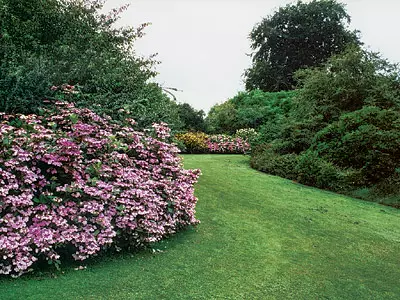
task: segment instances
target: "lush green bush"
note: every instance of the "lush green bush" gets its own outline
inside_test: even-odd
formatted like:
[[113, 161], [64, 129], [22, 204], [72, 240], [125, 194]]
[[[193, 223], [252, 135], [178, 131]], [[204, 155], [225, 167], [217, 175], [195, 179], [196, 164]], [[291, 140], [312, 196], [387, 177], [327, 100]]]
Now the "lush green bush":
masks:
[[400, 108], [400, 89], [399, 70], [396, 65], [391, 64], [387, 61], [375, 53], [368, 52], [356, 47], [351, 47], [339, 55], [332, 56], [325, 65], [319, 68], [300, 70], [296, 74], [300, 83], [300, 88], [293, 104], [295, 108], [293, 112], [297, 120], [304, 120], [313, 119], [325, 125], [338, 120], [340, 116], [344, 113], [355, 111], [361, 109], [365, 106], [375, 106], [383, 108]]
[[230, 101], [226, 101], [225, 103], [219, 104], [214, 105], [210, 110], [206, 118], [207, 131], [212, 134], [219, 133], [232, 134], [239, 129], [243, 127], [238, 124], [237, 111], [234, 105]]
[[316, 134], [311, 148], [315, 151], [322, 157], [328, 159], [340, 167], [348, 168], [361, 169], [366, 182], [373, 184], [378, 182], [383, 179], [391, 176], [400, 165], [400, 112], [389, 109], [383, 109], [376, 107], [365, 107], [361, 109], [341, 116], [339, 121], [333, 123]]
[[256, 150], [256, 154], [253, 153], [250, 161], [251, 167], [266, 173], [294, 180], [297, 180], [298, 174], [296, 168], [298, 161], [298, 156], [295, 154], [290, 154], [282, 155], [278, 154], [268, 147], [266, 147], [263, 149]]
[[297, 177], [298, 182], [307, 185], [314, 186], [319, 188], [333, 190], [338, 191], [345, 186], [343, 182], [344, 177], [339, 168], [335, 166], [331, 163], [319, 157], [316, 153], [311, 151], [307, 151], [298, 156], [298, 163], [295, 168], [298, 176]]
[[0, 0], [0, 111], [29, 113], [34, 112], [43, 105], [42, 98], [54, 99], [57, 95], [50, 87], [67, 84], [79, 87], [79, 96], [62, 100], [71, 100], [81, 107], [88, 107], [100, 114], [107, 114], [116, 119], [124, 119], [128, 117], [134, 117], [141, 128], [149, 126], [154, 122], [167, 122], [174, 128], [180, 128], [180, 124], [177, 105], [167, 97], [159, 85], [149, 82], [156, 74], [154, 67], [157, 63], [152, 57], [145, 59], [136, 55], [134, 51], [134, 42], [143, 36], [147, 23], [134, 28], [117, 28], [116, 22], [127, 5], [106, 14], [102, 13], [103, 1], [97, 0], [82, 1], [78, 0], [67, 1], [59, 0], [38, 1], [32, 0]]
[[289, 118], [286, 124], [282, 124], [281, 132], [278, 138], [273, 141], [274, 149], [281, 154], [296, 153], [298, 154], [308, 149], [312, 142], [315, 133], [321, 129], [321, 123], [316, 119], [311, 119], [299, 121], [294, 120]]
[[351, 172], [346, 173], [341, 171], [339, 168], [321, 158], [314, 152], [308, 151], [298, 155], [293, 153], [291, 154], [281, 154], [277, 153], [269, 146], [264, 146], [264, 147], [255, 151], [252, 155], [251, 161], [250, 163], [252, 167], [263, 172], [274, 175], [293, 180], [305, 185], [314, 186], [319, 188], [337, 191], [342, 191], [348, 187], [348, 181], [354, 180], [355, 173]]
[[[252, 165], [258, 169], [292, 179], [294, 175], [288, 172], [286, 166], [282, 161], [290, 154], [299, 154], [295, 171], [299, 183], [347, 193], [370, 200], [376, 194], [383, 200], [385, 194], [391, 194], [390, 183], [397, 187], [396, 172], [400, 165], [400, 75], [400, 71], [377, 54], [366, 52], [359, 48], [350, 48], [343, 53], [331, 58], [323, 67], [299, 71], [297, 75], [302, 85], [293, 99], [288, 113], [284, 114], [281, 122], [267, 123], [259, 130], [261, 138], [259, 143], [270, 143], [270, 151], [265, 153], [253, 152]], [[276, 171], [280, 167], [283, 171]]]
[[221, 104], [216, 105], [212, 107], [206, 119], [208, 129], [210, 133], [218, 133], [235, 134], [236, 130], [244, 128], [251, 128], [258, 129], [271, 124], [280, 123], [288, 114], [291, 108], [292, 98], [296, 95], [296, 91], [272, 93], [257, 90], [246, 92], [239, 92], [236, 96]]

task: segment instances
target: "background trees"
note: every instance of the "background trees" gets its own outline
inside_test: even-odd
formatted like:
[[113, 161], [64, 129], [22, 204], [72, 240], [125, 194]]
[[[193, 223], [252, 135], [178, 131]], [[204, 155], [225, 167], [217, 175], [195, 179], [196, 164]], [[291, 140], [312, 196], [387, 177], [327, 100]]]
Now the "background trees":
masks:
[[197, 110], [195, 109], [187, 103], [178, 104], [179, 117], [183, 124], [182, 125], [182, 130], [193, 131], [203, 131], [203, 133], [206, 129], [206, 126], [204, 118], [205, 118], [205, 112], [202, 110]]
[[[400, 204], [400, 126], [400, 70], [398, 65], [391, 63], [376, 53], [364, 50], [359, 40], [357, 31], [349, 31], [347, 27], [350, 21], [344, 5], [332, 0], [315, 0], [311, 2], [285, 6], [256, 26], [251, 33], [252, 47], [256, 51], [253, 56], [253, 66], [246, 71], [246, 92], [242, 92], [225, 102], [212, 107], [206, 119], [211, 132], [233, 133], [240, 128], [255, 128], [258, 138], [253, 140], [251, 166], [261, 171], [280, 176], [302, 183], [396, 206]], [[288, 90], [296, 88], [292, 91], [279, 91], [283, 89]]]
[[254, 51], [252, 58], [253, 64], [245, 73], [246, 90], [259, 89], [266, 91], [276, 91], [293, 89], [295, 85], [293, 75], [296, 70], [307, 67], [315, 66], [327, 60], [330, 56], [341, 52], [350, 44], [360, 44], [357, 32], [348, 30], [350, 18], [345, 9], [344, 5], [333, 0], [315, 0], [308, 3], [304, 3], [300, 1], [295, 4], [282, 7], [272, 15], [264, 19], [256, 25], [250, 34], [251, 47]]
[[400, 203], [400, 134], [400, 71], [397, 66], [381, 58], [378, 54], [369, 52], [356, 47], [352, 47], [340, 54], [332, 57], [320, 67], [301, 70], [296, 73], [301, 85], [293, 99], [290, 110], [286, 115], [285, 121], [278, 124], [278, 133], [273, 140], [265, 138], [259, 141], [262, 146], [252, 154], [252, 166], [262, 171], [296, 180], [302, 183], [345, 193], [371, 200], [378, 200], [395, 205]]
[[123, 119], [127, 116], [135, 118], [141, 128], [155, 122], [165, 121], [175, 128], [180, 124], [176, 104], [165, 95], [157, 84], [148, 81], [156, 75], [153, 66], [158, 63], [152, 57], [146, 58], [139, 57], [134, 50], [135, 41], [144, 35], [144, 30], [148, 24], [143, 24], [135, 28], [119, 28], [114, 25], [120, 14], [125, 10], [126, 6], [114, 10], [106, 15], [101, 13], [102, 1], [26, 0], [0, 0], [0, 110], [8, 112], [32, 112], [43, 105], [43, 98], [65, 97], [49, 89], [53, 85], [57, 86], [65, 83], [76, 86], [80, 97], [69, 98], [81, 106], [91, 108], [100, 113], [105, 113], [117, 119]]
[[237, 130], [245, 128], [253, 128], [258, 130], [265, 138], [270, 139], [276, 134], [276, 130], [280, 123], [284, 122], [291, 107], [292, 99], [296, 94], [296, 91], [280, 92], [276, 93], [264, 92], [260, 90], [255, 90], [247, 92], [240, 92], [235, 96], [224, 103], [215, 105], [211, 108], [206, 120], [208, 126], [208, 130], [213, 133], [223, 133], [234, 134]]

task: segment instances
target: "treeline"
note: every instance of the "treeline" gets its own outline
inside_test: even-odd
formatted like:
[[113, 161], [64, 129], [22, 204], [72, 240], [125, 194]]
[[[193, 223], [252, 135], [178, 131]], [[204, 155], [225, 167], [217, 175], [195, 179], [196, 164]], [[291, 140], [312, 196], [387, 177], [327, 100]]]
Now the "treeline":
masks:
[[[252, 141], [253, 146], [251, 166], [261, 171], [287, 178], [300, 183], [347, 194], [364, 199], [381, 202], [395, 206], [400, 206], [400, 71], [398, 67], [384, 59], [378, 54], [364, 50], [356, 32], [347, 32], [354, 39], [330, 49], [335, 49], [329, 57], [310, 63], [299, 64], [302, 58], [298, 53], [311, 53], [301, 43], [297, 44], [297, 48], [289, 47], [288, 52], [279, 55], [287, 55], [286, 64], [280, 65], [280, 60], [275, 60], [273, 55], [276, 42], [282, 51], [279, 37], [289, 40], [288, 45], [299, 37], [298, 31], [302, 28], [301, 38], [309, 37], [308, 41], [316, 40], [312, 30], [307, 32], [308, 24], [318, 23], [318, 16], [310, 18], [314, 13], [329, 22], [332, 11], [345, 7], [334, 1], [323, 1], [302, 2], [279, 9], [273, 16], [266, 19], [253, 30], [251, 38], [262, 44], [254, 56], [253, 65], [246, 73], [247, 86], [248, 90], [239, 94], [226, 102], [215, 106], [211, 109], [207, 118], [211, 131], [231, 133], [240, 128], [254, 128], [257, 132], [257, 138]], [[296, 53], [297, 71], [286, 65], [293, 60], [291, 53]], [[336, 14], [339, 18], [335, 20], [336, 24], [343, 29], [344, 23], [340, 21], [340, 13]], [[260, 33], [262, 29], [266, 30], [263, 45]], [[282, 77], [272, 69], [279, 69], [286, 74]], [[305, 14], [305, 18], [298, 18], [299, 11]], [[287, 91], [274, 92], [279, 86]], [[297, 32], [291, 40], [291, 29]], [[282, 83], [282, 78], [290, 78], [286, 83]], [[346, 12], [342, 10], [342, 16], [348, 18]], [[281, 20], [285, 17], [283, 23], [276, 23], [277, 19]], [[320, 14], [315, 13], [318, 6]]]
[[[149, 127], [153, 122], [166, 122], [175, 130], [204, 129], [198, 124], [199, 120], [203, 121], [204, 112], [196, 110], [186, 104], [179, 104], [169, 98], [161, 86], [151, 81], [156, 74], [154, 67], [159, 63], [154, 57], [144, 58], [136, 54], [134, 50], [135, 42], [143, 36], [148, 23], [143, 24], [135, 28], [130, 27], [120, 28], [115, 24], [127, 6], [116, 9], [107, 14], [102, 13], [103, 1], [95, 0], [73, 0], [69, 1], [59, 0], [38, 1], [34, 0], [0, 0], [0, 111], [10, 113], [36, 113], [41, 107], [51, 105], [57, 100], [66, 100], [75, 102], [77, 106], [90, 108], [101, 114], [110, 115], [113, 119], [122, 121], [129, 117], [135, 119], [139, 128]], [[72, 86], [74, 92], [66, 93]]]

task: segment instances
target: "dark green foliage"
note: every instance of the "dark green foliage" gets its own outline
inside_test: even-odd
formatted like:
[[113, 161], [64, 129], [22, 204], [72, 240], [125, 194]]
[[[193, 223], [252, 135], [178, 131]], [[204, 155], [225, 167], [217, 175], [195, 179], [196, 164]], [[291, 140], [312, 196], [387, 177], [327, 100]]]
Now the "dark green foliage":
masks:
[[[281, 123], [275, 123], [276, 127], [270, 126], [271, 132], [259, 136], [267, 136], [258, 143], [270, 143], [270, 150], [263, 152], [253, 152], [252, 166], [260, 170], [292, 179], [295, 173], [300, 183], [340, 192], [349, 193], [354, 196], [370, 200], [374, 197], [392, 205], [399, 203], [400, 193], [397, 174], [400, 167], [400, 73], [397, 67], [381, 58], [376, 54], [367, 52], [357, 47], [350, 47], [343, 54], [331, 57], [324, 66], [296, 72], [302, 85], [293, 100], [291, 108]], [[290, 173], [284, 163], [288, 155], [299, 155], [295, 169]]]
[[205, 114], [203, 110], [197, 110], [195, 109], [187, 103], [181, 103], [183, 104], [178, 104], [178, 109], [179, 117], [182, 122], [182, 130], [187, 131], [195, 131], [204, 132], [206, 128], [204, 117], [205, 117]]
[[321, 123], [317, 118], [309, 119], [298, 121], [291, 117], [286, 120], [286, 123], [282, 124], [281, 133], [279, 138], [274, 141], [274, 147], [275, 151], [282, 154], [295, 153], [299, 154], [309, 148], [311, 144], [314, 134], [322, 128]]
[[333, 123], [316, 134], [312, 147], [313, 150], [321, 156], [330, 160], [339, 166], [348, 168], [361, 169], [366, 180], [370, 183], [378, 183], [382, 178], [386, 178], [393, 174], [400, 165], [400, 112], [392, 110], [383, 109], [376, 107], [365, 107], [360, 110], [350, 113], [341, 116], [338, 122]]
[[309, 151], [305, 152], [300, 155], [294, 154], [280, 154], [276, 152], [269, 146], [264, 146], [253, 153], [250, 163], [251, 167], [263, 172], [274, 175], [293, 180], [305, 185], [314, 186], [319, 188], [337, 191], [342, 191], [347, 187], [346, 183], [354, 178], [354, 174], [350, 172], [347, 174], [343, 172], [337, 167], [325, 160], [319, 157], [315, 152]]
[[329, 190], [340, 191], [343, 185], [343, 175], [338, 167], [327, 161], [318, 156], [315, 152], [310, 151], [306, 151], [298, 157], [298, 163], [295, 168], [298, 177], [297, 178], [298, 182], [307, 185]]
[[69, 98], [81, 106], [89, 107], [100, 113], [105, 113], [120, 119], [130, 116], [138, 120], [139, 126], [143, 127], [155, 122], [163, 121], [176, 124], [177, 114], [176, 105], [164, 94], [159, 85], [147, 83], [156, 73], [153, 68], [157, 62], [152, 58], [144, 59], [137, 56], [133, 49], [135, 41], [144, 35], [143, 31], [148, 24], [143, 24], [135, 28], [116, 28], [115, 23], [126, 7], [115, 10], [107, 15], [101, 13], [103, 1], [97, 0], [89, 1], [39, 0], [0, 0], [0, 111], [30, 113], [43, 105], [42, 98], [53, 99], [56, 95], [49, 89], [54, 85], [68, 84], [79, 86], [79, 97]]
[[280, 9], [272, 15], [264, 19], [256, 25], [250, 34], [251, 46], [254, 51], [252, 67], [245, 72], [247, 90], [258, 89], [269, 91], [292, 90], [296, 84], [293, 76], [294, 72], [302, 68], [315, 66], [326, 61], [331, 55], [339, 53], [345, 49], [348, 44], [360, 44], [357, 32], [353, 32], [348, 29], [350, 18], [345, 9], [344, 5], [334, 0], [316, 0], [306, 3], [299, 1], [295, 4], [290, 4]]
[[52, 95], [52, 93], [49, 88], [52, 84], [50, 79], [51, 75], [51, 69], [49, 66], [49, 62], [33, 56], [28, 56], [23, 64], [19, 64], [15, 62], [10, 57], [10, 61], [0, 63], [0, 111], [13, 112], [32, 112], [34, 109], [43, 105], [43, 99]]
[[395, 207], [400, 208], [400, 170], [398, 169], [393, 175], [389, 177], [384, 179], [380, 182], [371, 188], [366, 196], [368, 200], [375, 201], [378, 199], [379, 202], [394, 206]]
[[400, 90], [399, 71], [396, 66], [379, 57], [379, 55], [365, 51], [357, 47], [350, 47], [342, 54], [333, 56], [323, 67], [298, 71], [296, 75], [301, 84], [295, 103], [296, 109], [294, 112], [298, 119], [303, 119], [318, 118], [317, 122], [327, 124], [338, 119], [343, 113], [354, 111], [360, 109], [366, 105], [372, 105], [384, 108], [400, 107]]
[[255, 154], [253, 153], [250, 163], [251, 167], [263, 172], [274, 175], [294, 180], [297, 180], [298, 176], [298, 173], [295, 168], [298, 162], [298, 157], [296, 154], [292, 154], [280, 155], [275, 152], [267, 147], [262, 150], [260, 148]]
[[223, 102], [225, 103], [215, 105], [211, 108], [206, 118], [207, 130], [210, 133], [218, 133], [233, 134], [236, 130], [242, 128], [238, 124], [237, 110], [234, 105], [229, 101]]

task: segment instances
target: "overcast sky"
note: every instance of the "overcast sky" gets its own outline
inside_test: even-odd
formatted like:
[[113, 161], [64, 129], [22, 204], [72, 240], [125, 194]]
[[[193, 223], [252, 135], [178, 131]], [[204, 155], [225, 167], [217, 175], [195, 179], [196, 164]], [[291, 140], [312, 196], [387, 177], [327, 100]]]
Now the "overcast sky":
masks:
[[[242, 74], [250, 65], [250, 58], [245, 54], [250, 52], [248, 35], [255, 24], [261, 21], [263, 17], [270, 15], [279, 7], [294, 2], [289, 0], [107, 0], [106, 9], [117, 7], [127, 3], [131, 4], [129, 9], [123, 15], [119, 24], [135, 26], [147, 22], [152, 22], [151, 26], [146, 29], [146, 36], [136, 42], [136, 53], [146, 56], [158, 52], [158, 59], [162, 63], [156, 67], [159, 74], [155, 80], [164, 86], [178, 88], [184, 92], [175, 92], [178, 102], [186, 102], [198, 109], [208, 110], [212, 106], [234, 96], [239, 91], [244, 89]], [[343, 0], [347, 5], [347, 10], [352, 19], [351, 28], [360, 30], [362, 35], [362, 41], [372, 50], [381, 52], [383, 56], [394, 62], [400, 62], [400, 39], [399, 26], [400, 20], [398, 16], [400, 5], [400, 0]]]

